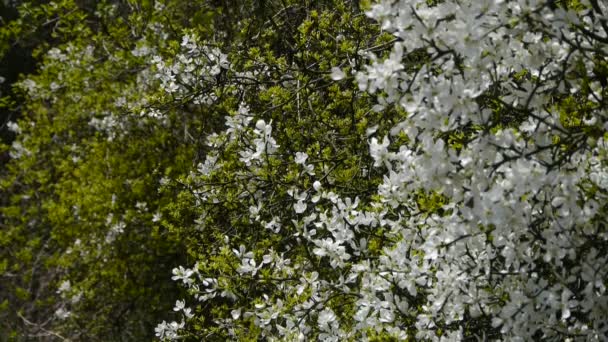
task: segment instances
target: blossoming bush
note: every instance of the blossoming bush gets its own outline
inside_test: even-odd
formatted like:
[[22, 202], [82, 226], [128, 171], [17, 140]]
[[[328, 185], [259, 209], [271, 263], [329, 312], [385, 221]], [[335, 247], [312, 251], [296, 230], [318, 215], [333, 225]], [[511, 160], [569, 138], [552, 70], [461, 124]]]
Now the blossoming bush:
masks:
[[[602, 1], [382, 0], [373, 3], [330, 0], [307, 4], [297, 1], [236, 2], [218, 6], [215, 2], [108, 2], [96, 7], [97, 24], [52, 46], [41, 46], [39, 74], [24, 77], [19, 85], [25, 106], [23, 119], [9, 127], [19, 135], [9, 150], [13, 160], [2, 173], [2, 187], [12, 198], [3, 200], [0, 271], [7, 285], [0, 288], [6, 299], [0, 313], [16, 336], [140, 340], [154, 335], [161, 340], [522, 340], [601, 340], [608, 334], [606, 197], [608, 189], [606, 156], [608, 51], [608, 8]], [[91, 15], [85, 8], [67, 0], [38, 14]]]
[[[282, 147], [298, 137], [278, 138], [281, 126], [245, 110], [226, 122], [229, 129], [211, 137], [206, 161], [192, 179], [201, 213], [200, 230], [217, 233], [218, 244], [205, 247], [193, 268], [174, 270], [174, 279], [190, 289], [195, 314], [183, 312], [181, 323], [159, 324], [156, 335], [170, 339], [183, 335], [212, 336], [223, 333], [232, 338], [351, 340], [383, 338], [433, 340], [491, 339], [520, 340], [601, 340], [607, 335], [606, 258], [605, 195], [606, 67], [608, 28], [604, 13], [608, 10], [601, 2], [489, 1], [403, 1], [380, 1], [365, 12], [395, 37], [388, 56], [363, 51], [369, 62], [354, 74], [358, 89], [378, 96], [373, 109], [394, 120], [387, 131], [374, 132], [375, 127], [368, 127], [369, 153], [360, 155], [358, 170], [349, 181], [354, 188], [367, 178], [378, 187], [349, 193], [334, 177], [334, 171], [308, 146], [286, 150]], [[342, 70], [333, 70], [331, 75], [340, 85], [351, 81]], [[297, 169], [297, 182], [281, 180]], [[226, 178], [226, 167], [238, 169]], [[213, 208], [231, 205], [214, 215]], [[218, 218], [229, 225], [218, 227]]]
[[[23, 76], [15, 89], [14, 100], [18, 101], [22, 119], [7, 124], [18, 136], [11, 146], [2, 147], [12, 158], [2, 169], [2, 195], [0, 248], [2, 339], [50, 338], [84, 340], [142, 340], [155, 336], [154, 326], [184, 293], [171, 278], [171, 269], [198, 256], [198, 249], [218, 242], [215, 236], [202, 235], [195, 220], [200, 216], [196, 194], [189, 181], [190, 167], [204, 161], [210, 148], [205, 142], [224, 126], [226, 115], [236, 117], [229, 125], [240, 138], [243, 123], [237, 115], [249, 116], [249, 107], [260, 112], [274, 106], [265, 117], [268, 122], [284, 122], [283, 141], [296, 130], [300, 133], [314, 131], [311, 113], [320, 113], [331, 134], [319, 130], [309, 137], [329, 161], [334, 138], [339, 137], [352, 149], [366, 141], [348, 137], [349, 129], [365, 132], [365, 125], [354, 126], [366, 113], [370, 98], [353, 91], [343, 93], [338, 86], [326, 91], [332, 81], [324, 75], [341, 60], [331, 56], [350, 54], [356, 62], [356, 39], [335, 38], [344, 27], [323, 38], [315, 25], [322, 21], [325, 32], [332, 28], [330, 20], [341, 16], [314, 12], [314, 7], [283, 11], [283, 3], [261, 8], [255, 3], [237, 2], [220, 6], [212, 3], [186, 4], [180, 1], [134, 4], [118, 2], [101, 2], [90, 9], [87, 4], [65, 1], [47, 4], [25, 3], [20, 9], [23, 21], [12, 22], [1, 33], [17, 37], [33, 23], [53, 23], [53, 40], [39, 45], [34, 53], [40, 59], [37, 74]], [[373, 26], [364, 16], [341, 18], [359, 40], [375, 42]], [[259, 125], [261, 133], [251, 138], [270, 142], [270, 125]], [[355, 117], [347, 111], [353, 98], [361, 107]], [[330, 108], [325, 108], [329, 95], [341, 95]], [[262, 153], [253, 149], [249, 157], [255, 165]], [[346, 14], [357, 11], [347, 3], [338, 8]], [[354, 160], [350, 160], [343, 178], [355, 171]], [[285, 115], [299, 110], [307, 122]], [[298, 40], [300, 54], [289, 47]], [[307, 74], [292, 76], [296, 71], [308, 69]], [[329, 4], [319, 2], [319, 9], [326, 10]], [[292, 35], [287, 37], [277, 34], [286, 30]], [[314, 40], [307, 36], [310, 31], [317, 35]], [[252, 11], [261, 17], [249, 18]], [[268, 21], [272, 17], [278, 29]]]

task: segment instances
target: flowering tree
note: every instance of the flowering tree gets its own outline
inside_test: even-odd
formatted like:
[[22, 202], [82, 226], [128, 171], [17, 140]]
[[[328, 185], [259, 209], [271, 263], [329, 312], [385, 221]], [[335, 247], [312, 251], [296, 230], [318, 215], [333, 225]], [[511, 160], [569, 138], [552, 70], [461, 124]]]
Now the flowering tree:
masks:
[[[282, 148], [301, 148], [284, 142], [295, 133], [315, 132], [306, 139], [330, 162], [337, 137], [344, 168], [342, 179], [346, 179], [357, 170], [354, 158], [347, 159], [345, 148], [365, 151], [365, 124], [356, 125], [366, 113], [371, 97], [335, 86], [325, 75], [347, 55], [356, 56], [358, 40], [375, 42], [377, 31], [350, 3], [336, 2], [340, 12], [323, 14], [311, 7], [271, 2], [260, 8], [257, 2], [236, 2], [218, 6], [214, 2], [191, 4], [180, 1], [148, 2], [138, 5], [128, 2], [101, 2], [96, 5], [67, 1], [37, 5], [26, 1], [20, 8], [22, 19], [2, 28], [2, 35], [18, 36], [33, 23], [53, 24], [53, 40], [35, 48], [39, 63], [36, 74], [22, 76], [14, 93], [23, 118], [7, 125], [18, 136], [11, 146], [2, 146], [12, 160], [0, 170], [2, 191], [0, 248], [2, 338], [19, 337], [100, 340], [142, 340], [154, 336], [156, 322], [186, 293], [170, 278], [173, 267], [203, 256], [204, 246], [223, 242], [223, 235], [200, 234], [197, 192], [189, 178], [192, 164], [203, 162], [211, 148], [205, 141], [223, 128], [227, 117], [236, 116], [228, 125], [239, 139], [244, 122], [238, 115], [250, 116], [250, 109], [260, 113], [259, 119], [280, 124]], [[237, 218], [239, 202], [230, 197], [227, 205], [214, 210], [215, 220], [225, 227], [230, 221], [222, 221], [219, 209], [230, 208]], [[270, 141], [272, 127], [262, 124], [251, 142]], [[254, 165], [267, 152], [254, 149], [242, 161]], [[226, 184], [233, 176], [242, 163], [226, 169]], [[330, 19], [339, 17], [344, 12], [340, 27], [333, 27]], [[316, 130], [313, 120], [323, 120], [326, 129]], [[317, 10], [326, 10], [329, 4], [319, 1]], [[227, 196], [235, 196], [237, 190], [224, 189]], [[356, 105], [359, 112], [352, 116], [348, 110]], [[351, 130], [359, 132], [354, 138], [348, 137]], [[378, 120], [380, 113], [364, 120]], [[322, 22], [323, 34], [315, 26]], [[201, 170], [214, 165], [202, 163]], [[294, 169], [289, 177], [299, 177]], [[286, 38], [278, 32], [290, 32]]]
[[[375, 170], [362, 163], [353, 181], [382, 178], [373, 194], [361, 190], [350, 194], [333, 180], [334, 170], [305, 145], [296, 150], [292, 164], [280, 146], [290, 141], [276, 138], [275, 125], [244, 108], [226, 121], [229, 129], [212, 137], [206, 160], [192, 178], [201, 213], [200, 230], [218, 232], [218, 246], [207, 246], [193, 269], [175, 268], [173, 278], [188, 287], [193, 295], [192, 307], [213, 308], [210, 314], [193, 314], [180, 301], [174, 310], [183, 312], [183, 321], [158, 325], [156, 335], [171, 339], [184, 332], [206, 337], [219, 332], [205, 328], [197, 332], [197, 322], [209, 322], [233, 338], [249, 334], [270, 339], [299, 339], [346, 340], [391, 336], [397, 339], [459, 340], [467, 338], [523, 340], [601, 339], [608, 334], [606, 284], [607, 271], [605, 214], [606, 92], [608, 27], [605, 4], [595, 1], [566, 2], [534, 1], [402, 1], [380, 1], [365, 12], [394, 36], [389, 57], [363, 51], [370, 63], [354, 74], [359, 90], [378, 95], [374, 110], [383, 113], [404, 112], [387, 132], [375, 132], [376, 127], [368, 127], [369, 151]], [[243, 204], [231, 208], [240, 225], [219, 226], [211, 208], [224, 205], [232, 200]], [[351, 80], [342, 69], [334, 69], [330, 76], [341, 85]], [[291, 167], [299, 171], [298, 182], [278, 181]], [[232, 167], [240, 165], [227, 183], [226, 167]], [[225, 193], [226, 184], [236, 183], [236, 194]], [[222, 267], [210, 261], [221, 257]], [[285, 200], [279, 197], [287, 184]]]
[[1, 210], [2, 230], [0, 271], [7, 284], [0, 314], [22, 333], [78, 339], [139, 339], [155, 334], [158, 339], [229, 340], [600, 340], [608, 334], [606, 198], [608, 193], [607, 150], [608, 7], [601, 1], [497, 0], [381, 0], [373, 4], [342, 0], [310, 2], [284, 1], [185, 4], [180, 1], [102, 3], [93, 14], [69, 1], [34, 12], [41, 17], [58, 10], [61, 25], [81, 28], [78, 16], [96, 15], [98, 22], [53, 47], [41, 46], [39, 75], [30, 75], [19, 83], [26, 109], [24, 119], [9, 126], [19, 137], [9, 149], [12, 161], [2, 175], [2, 188], [12, 195]]

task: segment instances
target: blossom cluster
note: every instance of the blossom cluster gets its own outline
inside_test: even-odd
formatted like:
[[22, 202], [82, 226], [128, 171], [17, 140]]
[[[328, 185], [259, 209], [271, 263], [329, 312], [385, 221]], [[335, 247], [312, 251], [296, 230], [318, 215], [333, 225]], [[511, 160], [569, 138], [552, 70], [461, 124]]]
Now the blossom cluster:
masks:
[[[359, 89], [377, 95], [383, 109], [395, 106], [408, 113], [387, 135], [369, 139], [369, 154], [382, 179], [372, 200], [362, 201], [332, 189], [326, 173], [317, 176], [305, 153], [297, 152], [293, 159], [314, 186], [289, 189], [293, 210], [269, 211], [263, 206], [274, 193], [266, 188], [258, 170], [280, 147], [272, 136], [272, 122], [258, 120], [253, 128], [248, 127], [254, 115], [243, 109], [226, 120], [228, 128], [215, 139], [235, 143], [245, 170], [238, 178], [247, 182], [240, 195], [256, 203], [245, 212], [253, 226], [260, 225], [279, 235], [291, 232], [297, 244], [288, 244], [256, 254], [243, 245], [233, 246], [228, 235], [221, 249], [232, 251], [239, 277], [255, 282], [263, 279], [278, 279], [275, 290], [244, 303], [219, 276], [182, 268], [176, 275], [201, 303], [220, 299], [233, 305], [231, 318], [216, 318], [215, 323], [233, 333], [239, 322], [253, 322], [265, 339], [318, 339], [330, 341], [371, 338], [373, 334], [384, 333], [402, 340], [409, 336], [422, 340], [452, 341], [475, 335], [514, 341], [575, 338], [597, 341], [608, 335], [608, 296], [606, 292], [608, 234], [602, 221], [608, 197], [608, 168], [606, 164], [608, 116], [605, 104], [606, 89], [597, 75], [597, 63], [606, 61], [608, 54], [608, 29], [602, 13], [608, 12], [604, 2], [580, 1], [580, 8], [555, 7], [551, 1], [472, 1], [381, 0], [366, 13], [395, 37], [388, 59], [367, 53], [370, 63], [356, 73], [355, 81]], [[214, 203], [222, 190], [208, 180], [223, 166], [220, 152], [211, 152], [199, 169], [199, 203]], [[586, 104], [578, 127], [567, 125], [559, 104], [570, 99]], [[420, 207], [417, 198], [421, 193], [442, 198], [442, 207], [430, 212]], [[366, 237], [378, 233], [383, 244], [378, 251]], [[331, 79], [345, 83], [345, 73], [333, 69]], [[298, 244], [312, 255], [304, 259], [297, 254]], [[423, 61], [412, 66], [404, 61], [415, 55]], [[453, 143], [455, 136], [464, 136], [462, 144]], [[168, 331], [163, 321], [158, 331]]]

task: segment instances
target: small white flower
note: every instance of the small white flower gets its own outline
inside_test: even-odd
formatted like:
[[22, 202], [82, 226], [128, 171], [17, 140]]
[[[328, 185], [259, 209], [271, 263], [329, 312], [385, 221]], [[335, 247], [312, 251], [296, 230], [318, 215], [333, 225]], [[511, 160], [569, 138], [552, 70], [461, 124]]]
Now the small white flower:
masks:
[[124, 222], [120, 221], [120, 222], [114, 225], [111, 229], [114, 233], [119, 234], [123, 233], [125, 228], [126, 228], [126, 224]]
[[337, 67], [333, 67], [331, 70], [331, 79], [335, 81], [338, 81], [343, 79], [347, 76], [346, 75], [341, 69]]
[[320, 191], [322, 186], [320, 182], [319, 181], [315, 181], [313, 184], [313, 187], [315, 191]]
[[297, 214], [301, 214], [302, 213], [306, 210], [307, 206], [305, 202], [301, 200], [294, 204], [294, 209]]
[[232, 318], [236, 320], [237, 319], [241, 316], [241, 310], [239, 307], [238, 309], [232, 310], [231, 313]]
[[61, 320], [64, 320], [71, 316], [71, 312], [64, 309], [65, 308], [60, 308], [55, 311], [55, 315]]
[[140, 201], [136, 202], [136, 208], [141, 211], [146, 211], [147, 209], [147, 203], [145, 202], [138, 202]]
[[185, 307], [185, 300], [177, 300], [174, 308], [172, 309], [175, 311], [182, 311]]
[[306, 153], [302, 152], [296, 152], [295, 163], [303, 165], [306, 161], [308, 157], [308, 156]]
[[184, 314], [188, 319], [193, 317], [194, 315], [191, 308], [184, 308], [183, 311]]
[[153, 215], [152, 222], [156, 223], [160, 221], [162, 218], [162, 214], [158, 211]]
[[163, 323], [159, 323], [155, 329], [155, 335], [161, 339], [164, 338], [165, 334], [165, 333], [168, 328], [166, 321], [161, 322]]
[[56, 293], [61, 294], [67, 292], [69, 292], [71, 289], [71, 284], [69, 280], [64, 280], [66, 281], [63, 281], [56, 292]]
[[78, 303], [82, 299], [83, 293], [84, 292], [80, 292], [73, 296], [72, 296], [70, 300], [72, 304], [74, 304]]
[[194, 281], [193, 280], [189, 278], [194, 274], [194, 271], [190, 269], [185, 268], [182, 266], [177, 267], [179, 268], [174, 268], [171, 272], [175, 275], [171, 279], [175, 281], [182, 280], [184, 284], [190, 284]]
[[335, 314], [331, 309], [327, 308], [324, 309], [324, 310], [319, 313], [318, 320], [318, 325], [321, 330], [326, 331], [331, 331], [330, 327], [331, 323], [335, 322], [337, 318]]
[[10, 121], [6, 123], [8, 130], [13, 132], [16, 134], [21, 134], [22, 132], [22, 131], [18, 124], [14, 122]]

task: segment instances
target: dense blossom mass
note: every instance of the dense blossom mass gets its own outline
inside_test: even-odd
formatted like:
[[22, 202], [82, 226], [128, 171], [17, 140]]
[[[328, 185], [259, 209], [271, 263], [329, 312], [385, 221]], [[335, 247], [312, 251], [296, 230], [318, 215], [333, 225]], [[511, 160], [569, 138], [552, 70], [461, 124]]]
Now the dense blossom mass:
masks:
[[[125, 265], [125, 280], [135, 272], [152, 272], [156, 261], [168, 272], [146, 278], [178, 285], [152, 333], [159, 339], [303, 340], [404, 340], [603, 341], [608, 334], [608, 231], [605, 222], [608, 206], [608, 4], [600, 0], [491, 0], [380, 0], [368, 5], [335, 0], [331, 6], [308, 10], [293, 4], [273, 13], [258, 31], [239, 21], [236, 36], [246, 48], [225, 43], [229, 28], [212, 39], [194, 29], [186, 29], [170, 43], [171, 26], [152, 21], [144, 24], [143, 37], [127, 52], [120, 48], [107, 60], [133, 78], [114, 91], [109, 102], [92, 106], [79, 122], [95, 136], [88, 148], [66, 147], [74, 165], [85, 164], [135, 137], [163, 137], [149, 145], [160, 151], [175, 143], [175, 159], [146, 155], [152, 165], [134, 172], [114, 165], [102, 170], [104, 176], [117, 175], [119, 182], [103, 185], [117, 191], [125, 185], [136, 194], [108, 196], [97, 213], [75, 204], [62, 212], [74, 226], [90, 227], [86, 236], [67, 231], [62, 251], [68, 261], [77, 253], [91, 269], [118, 259], [135, 235], [146, 241], [148, 235], [176, 249], [170, 256], [150, 242], [141, 253], [153, 248], [157, 259], [133, 259], [142, 269]], [[43, 67], [57, 80], [25, 79], [18, 84], [30, 101], [52, 107], [77, 102], [82, 83], [95, 90], [96, 75], [73, 85], [66, 68], [76, 75], [95, 63], [99, 47], [69, 45], [47, 51]], [[76, 331], [90, 301], [100, 295], [79, 269], [51, 278], [58, 299], [51, 309], [61, 331]], [[16, 163], [41, 153], [30, 140], [37, 126], [24, 120], [7, 126], [18, 135], [9, 152]], [[289, 14], [300, 19], [297, 27], [276, 28], [289, 22]], [[60, 194], [56, 200], [71, 203], [72, 197]], [[157, 1], [154, 11], [170, 11]], [[62, 95], [56, 89], [71, 89]]]
[[[414, 323], [416, 339], [461, 340], [467, 326], [486, 320], [492, 321], [481, 334], [499, 334], [509, 340], [584, 338], [597, 341], [607, 335], [608, 299], [605, 286], [608, 269], [605, 247], [608, 235], [599, 215], [605, 206], [606, 146], [603, 138], [567, 128], [560, 119], [562, 109], [554, 103], [572, 97], [589, 108], [582, 118], [586, 130], [606, 131], [608, 119], [605, 107], [605, 87], [594, 74], [598, 62], [606, 62], [608, 34], [604, 2], [582, 3], [579, 9], [552, 8], [548, 1], [445, 1], [430, 5], [428, 1], [380, 1], [366, 13], [396, 37], [389, 58], [383, 59], [368, 53], [369, 64], [355, 74], [359, 89], [378, 95], [383, 106], [396, 103], [409, 113], [384, 136], [370, 139], [370, 155], [386, 175], [368, 209], [359, 210], [359, 198], [340, 197], [322, 187], [322, 174], [309, 173], [319, 184], [316, 188], [292, 189], [298, 241], [309, 246], [311, 252], [333, 268], [330, 278], [320, 277], [313, 260], [291, 260], [289, 247], [256, 257], [243, 246], [233, 252], [242, 261], [238, 274], [252, 276], [266, 268], [274, 279], [303, 275], [296, 281], [284, 281], [272, 297], [252, 306], [234, 307], [232, 316], [222, 323], [228, 330], [251, 317], [266, 338], [303, 338], [315, 332], [319, 339], [333, 341], [364, 337], [368, 331], [384, 331], [402, 340]], [[264, 163], [263, 154], [272, 155], [276, 149], [270, 126], [260, 120], [252, 132], [245, 130], [240, 134], [256, 148], [242, 145], [245, 164]], [[209, 301], [217, 296], [232, 297], [216, 278], [207, 279], [194, 268], [183, 282], [195, 292], [195, 301]], [[417, 209], [415, 195], [420, 191], [431, 192], [446, 198], [441, 213], [425, 215]], [[368, 258], [366, 240], [358, 232], [378, 228], [389, 242], [377, 258]], [[350, 297], [354, 308], [347, 322], [341, 321], [328, 303], [335, 297]], [[429, 63], [408, 71], [403, 59], [421, 51]], [[467, 142], [462, 146], [450, 145], [445, 138], [449, 132], [462, 132]], [[283, 221], [294, 214], [278, 212], [272, 221]], [[253, 195], [261, 204], [269, 194], [261, 190]], [[227, 136], [238, 134], [229, 116]], [[267, 227], [269, 223], [252, 214], [251, 220]], [[394, 143], [394, 137], [405, 133], [405, 142]], [[206, 194], [218, 191], [214, 186], [204, 185]], [[337, 70], [331, 76], [338, 81], [344, 76]], [[200, 201], [213, 201], [214, 195], [201, 197]], [[502, 124], [502, 115], [512, 116]]]

